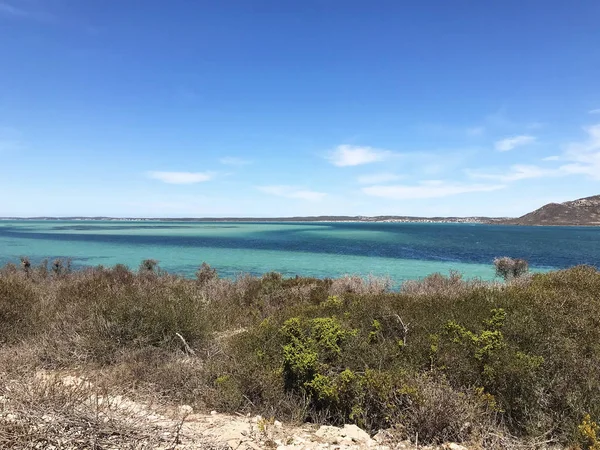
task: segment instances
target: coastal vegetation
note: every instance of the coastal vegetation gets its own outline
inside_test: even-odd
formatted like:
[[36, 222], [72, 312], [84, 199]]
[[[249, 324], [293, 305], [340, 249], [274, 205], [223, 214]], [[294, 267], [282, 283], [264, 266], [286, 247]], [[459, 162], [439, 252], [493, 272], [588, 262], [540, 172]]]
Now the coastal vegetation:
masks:
[[[353, 422], [371, 433], [384, 428], [402, 439], [416, 437], [421, 443], [464, 442], [486, 448], [506, 448], [511, 441], [527, 445], [554, 443], [584, 450], [600, 448], [600, 272], [588, 265], [542, 274], [527, 274], [526, 263], [502, 257], [495, 262], [498, 274], [507, 281], [486, 282], [463, 279], [459, 274], [435, 275], [406, 283], [394, 291], [388, 279], [349, 277], [336, 279], [286, 278], [275, 272], [258, 277], [242, 275], [235, 279], [223, 279], [207, 264], [202, 264], [193, 280], [164, 272], [157, 261], [145, 260], [136, 271], [122, 265], [75, 270], [65, 260], [36, 266], [24, 257], [20, 266], [10, 264], [0, 269], [0, 399], [11, 398], [10, 381], [25, 384], [41, 371], [91, 376], [108, 390], [171, 404], [188, 404], [200, 410], [256, 414], [293, 422], [311, 422], [338, 425]], [[0, 421], [0, 443], [32, 439], [32, 432]], [[47, 405], [50, 391], [37, 392], [36, 408]], [[34, 407], [23, 395], [21, 409]]]

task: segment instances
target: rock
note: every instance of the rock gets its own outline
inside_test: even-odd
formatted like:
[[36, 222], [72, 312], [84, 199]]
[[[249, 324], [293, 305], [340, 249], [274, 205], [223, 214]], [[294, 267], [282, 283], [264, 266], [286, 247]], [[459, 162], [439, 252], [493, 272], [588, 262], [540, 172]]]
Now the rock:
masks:
[[281, 429], [283, 426], [282, 422], [281, 422], [277, 420], [276, 419], [273, 423], [274, 427], [278, 429]]
[[179, 411], [181, 415], [188, 415], [193, 413], [193, 408], [189, 405], [182, 405], [179, 407]]
[[456, 443], [449, 443], [444, 445], [444, 448], [448, 450], [468, 450], [467, 447], [461, 445]]
[[389, 431], [385, 430], [379, 430], [373, 437], [372, 439], [378, 443], [380, 444], [384, 443], [388, 443], [392, 441], [393, 437]]
[[316, 436], [331, 444], [337, 444], [341, 438], [341, 430], [338, 428], [333, 426], [323, 425], [315, 432], [315, 436]]
[[217, 415], [218, 414], [217, 411], [214, 410], [209, 413], [212, 415]]
[[371, 440], [370, 435], [366, 432], [355, 425], [350, 425], [346, 424], [341, 431], [343, 436], [346, 436], [350, 438], [355, 442], [359, 442], [366, 443]]
[[232, 439], [227, 441], [227, 445], [233, 450], [237, 450], [240, 446], [242, 442], [241, 440], [237, 439]]

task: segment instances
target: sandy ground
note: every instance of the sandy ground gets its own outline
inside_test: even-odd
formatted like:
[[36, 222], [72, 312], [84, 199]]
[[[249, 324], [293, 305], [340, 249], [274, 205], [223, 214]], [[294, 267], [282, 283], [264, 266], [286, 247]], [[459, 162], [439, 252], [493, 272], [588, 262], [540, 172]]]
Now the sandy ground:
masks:
[[[5, 432], [2, 448], [74, 449], [92, 448], [103, 449], [219, 449], [245, 450], [270, 449], [377, 449], [381, 450], [425, 448], [408, 441], [394, 442], [390, 434], [384, 431], [372, 436], [354, 425], [341, 427], [309, 425], [296, 426], [265, 418], [223, 414], [214, 411], [207, 413], [196, 412], [188, 405], [175, 406], [155, 405], [135, 401], [125, 396], [100, 393], [91, 382], [79, 376], [40, 371], [30, 380], [35, 386], [30, 389], [22, 383], [5, 386], [0, 397], [0, 439]], [[41, 399], [37, 404], [22, 403], [29, 393], [65, 400], [63, 408], [42, 405]], [[449, 443], [436, 448], [455, 450], [466, 450], [465, 446]], [[6, 441], [6, 430], [12, 432], [12, 442]], [[69, 403], [70, 398], [79, 400]], [[18, 428], [21, 434], [13, 432]]]

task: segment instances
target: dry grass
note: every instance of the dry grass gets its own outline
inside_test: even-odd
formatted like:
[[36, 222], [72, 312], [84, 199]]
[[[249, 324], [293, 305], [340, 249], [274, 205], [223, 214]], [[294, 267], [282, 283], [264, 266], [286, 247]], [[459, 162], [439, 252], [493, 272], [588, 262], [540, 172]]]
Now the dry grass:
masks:
[[149, 426], [150, 421], [145, 417], [129, 416], [119, 409], [117, 404], [106, 401], [107, 394], [100, 394], [84, 383], [66, 386], [61, 378], [55, 377], [44, 379], [37, 377], [23, 377], [16, 380], [3, 382], [0, 388], [0, 448], [21, 448], [25, 449], [44, 448], [76, 449], [87, 448], [136, 449], [165, 448], [168, 441], [158, 428], [154, 429]]

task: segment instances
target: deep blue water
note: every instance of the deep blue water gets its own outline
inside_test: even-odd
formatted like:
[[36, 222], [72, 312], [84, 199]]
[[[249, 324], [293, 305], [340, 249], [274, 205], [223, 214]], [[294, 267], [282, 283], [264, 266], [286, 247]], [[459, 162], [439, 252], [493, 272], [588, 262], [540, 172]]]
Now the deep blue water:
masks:
[[0, 221], [0, 263], [17, 262], [20, 255], [27, 255], [35, 261], [45, 258], [72, 258], [76, 266], [124, 263], [136, 268], [143, 258], [157, 258], [164, 269], [190, 275], [202, 261], [206, 261], [227, 276], [242, 272], [259, 273], [274, 270], [290, 275], [337, 276], [346, 273], [388, 275], [397, 280], [419, 277], [438, 271], [458, 270], [469, 276], [493, 277], [491, 263], [496, 256], [509, 256], [527, 259], [537, 269], [563, 268], [579, 264], [600, 265], [600, 228], [580, 227], [528, 227], [472, 224], [382, 223], [231, 223], [76, 221]]

